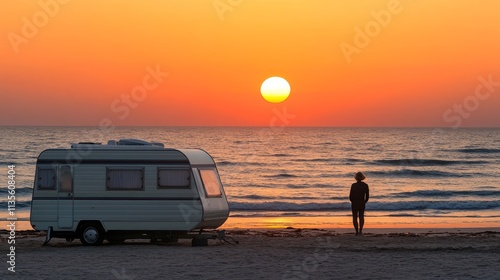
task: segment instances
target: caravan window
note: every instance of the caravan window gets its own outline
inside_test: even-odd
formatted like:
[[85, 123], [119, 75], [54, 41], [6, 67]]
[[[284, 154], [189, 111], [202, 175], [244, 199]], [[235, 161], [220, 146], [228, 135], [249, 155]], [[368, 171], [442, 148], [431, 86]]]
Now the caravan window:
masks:
[[162, 169], [158, 168], [158, 188], [189, 188], [190, 184], [190, 178], [191, 173], [189, 169]]
[[199, 171], [205, 190], [207, 198], [208, 197], [218, 197], [222, 196], [222, 192], [221, 190], [222, 188], [219, 177], [218, 177], [216, 172], [215, 169], [200, 169]]
[[38, 172], [37, 184], [37, 188], [40, 190], [55, 190], [56, 188], [56, 174], [55, 169], [39, 169]]
[[107, 168], [107, 183], [106, 185], [108, 190], [144, 190], [144, 168], [138, 169], [121, 169]]
[[73, 188], [73, 182], [71, 168], [70, 166], [61, 166], [60, 168], [59, 187], [59, 191], [62, 192], [72, 192]]

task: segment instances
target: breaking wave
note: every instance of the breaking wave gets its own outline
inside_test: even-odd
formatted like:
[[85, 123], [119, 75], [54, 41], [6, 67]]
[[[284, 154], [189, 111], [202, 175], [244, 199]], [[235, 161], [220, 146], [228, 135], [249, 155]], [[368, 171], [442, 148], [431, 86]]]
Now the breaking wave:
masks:
[[449, 160], [427, 159], [396, 159], [386, 160], [376, 160], [372, 162], [375, 164], [380, 165], [399, 166], [403, 165], [410, 166], [442, 166], [474, 164], [482, 164], [489, 163], [486, 161], [471, 161]]
[[397, 193], [391, 197], [401, 198], [422, 197], [449, 197], [466, 196], [487, 197], [496, 196], [500, 196], [500, 191], [494, 190], [488, 190], [466, 191], [450, 191], [444, 190], [446, 191], [440, 190], [417, 190], [419, 191], [405, 192]]
[[421, 170], [405, 169], [400, 170], [382, 171], [375, 171], [367, 172], [368, 174], [382, 176], [387, 176], [410, 177], [471, 177], [471, 174], [461, 173], [446, 172], [442, 171], [430, 170], [425, 171]]
[[[500, 201], [497, 200], [493, 201], [411, 201], [389, 202], [369, 202], [367, 205], [367, 210], [386, 211], [401, 211], [424, 210], [484, 210], [500, 208]], [[239, 202], [230, 202], [230, 209], [233, 211], [325, 211], [346, 210], [350, 210], [350, 202], [332, 203], [298, 203], [275, 201], [270, 202], [255, 203]]]
[[299, 177], [299, 176], [291, 174], [285, 173], [281, 173], [279, 174], [271, 175], [267, 175], [264, 177], [271, 178], [292, 178]]
[[465, 148], [461, 149], [458, 149], [453, 151], [464, 153], [480, 153], [487, 154], [496, 153], [500, 153], [500, 149], [486, 148]]

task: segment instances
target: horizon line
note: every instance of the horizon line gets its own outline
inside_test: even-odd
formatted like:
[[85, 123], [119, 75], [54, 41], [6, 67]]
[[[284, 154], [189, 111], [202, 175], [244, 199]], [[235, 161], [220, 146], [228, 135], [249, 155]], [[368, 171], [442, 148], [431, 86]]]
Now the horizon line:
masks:
[[[313, 125], [295, 126], [291, 125], [289, 126], [279, 126], [280, 129], [293, 128], [423, 128], [427, 129], [431, 128], [438, 129], [452, 129], [452, 130], [464, 128], [476, 128], [485, 129], [500, 128], [500, 126], [463, 126], [459, 127], [441, 126], [335, 126]], [[142, 127], [147, 128], [192, 128], [269, 128], [272, 126], [246, 125], [117, 125], [113, 128], [138, 128]], [[98, 128], [101, 126], [89, 125], [0, 125], [1, 128], [24, 127], [71, 127], [75, 128], [79, 127], [84, 128]]]

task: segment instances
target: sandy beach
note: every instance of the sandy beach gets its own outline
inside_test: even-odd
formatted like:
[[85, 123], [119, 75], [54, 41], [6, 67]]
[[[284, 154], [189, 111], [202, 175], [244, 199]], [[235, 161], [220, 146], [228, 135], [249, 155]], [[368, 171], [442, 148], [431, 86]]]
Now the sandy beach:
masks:
[[21, 231], [16, 234], [16, 260], [15, 273], [8, 271], [7, 256], [9, 250], [6, 231], [1, 232], [2, 241], [0, 249], [4, 260], [0, 276], [4, 279], [44, 279], [253, 279], [425, 279], [433, 278], [448, 279], [494, 279], [498, 277], [498, 265], [500, 261], [500, 228], [421, 229], [370, 229], [362, 236], [354, 236], [349, 229], [235, 229], [227, 231], [227, 236], [235, 239], [240, 244], [230, 244], [211, 239], [208, 247], [191, 247], [191, 240], [182, 240], [174, 244], [150, 244], [148, 240], [127, 240], [123, 245], [112, 245], [106, 242], [97, 247], [85, 247], [78, 241], [68, 242], [63, 239], [54, 239], [43, 248], [44, 234], [31, 231]]

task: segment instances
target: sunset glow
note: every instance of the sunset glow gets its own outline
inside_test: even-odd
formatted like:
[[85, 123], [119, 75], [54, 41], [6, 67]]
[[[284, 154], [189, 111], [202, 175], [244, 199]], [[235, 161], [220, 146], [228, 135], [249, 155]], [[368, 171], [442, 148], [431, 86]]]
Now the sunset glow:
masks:
[[[119, 126], [141, 125], [158, 126], [266, 126], [274, 116], [272, 111], [285, 109], [296, 117], [288, 126], [499, 126], [500, 50], [500, 23], [497, 19], [500, 3], [494, 0], [484, 4], [467, 1], [408, 1], [404, 0], [346, 1], [299, 0], [295, 1], [212, 1], [144, 1], [56, 0], [26, 1], [8, 0], [0, 2], [0, 9], [7, 12], [0, 20], [0, 93], [3, 99], [0, 105], [0, 125], [75, 125], [98, 126], [103, 123]], [[273, 75], [285, 77], [293, 88], [293, 97], [280, 104], [263, 102], [259, 89], [263, 81]]]

